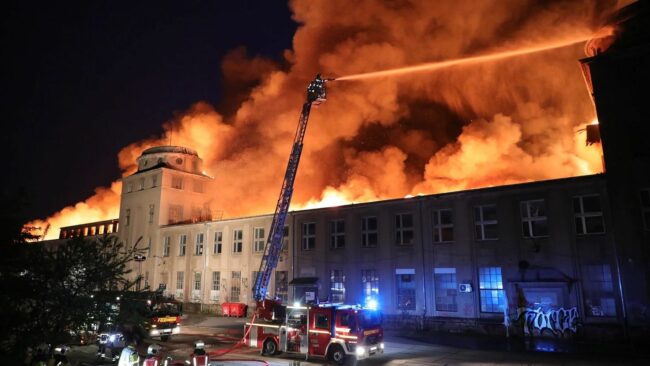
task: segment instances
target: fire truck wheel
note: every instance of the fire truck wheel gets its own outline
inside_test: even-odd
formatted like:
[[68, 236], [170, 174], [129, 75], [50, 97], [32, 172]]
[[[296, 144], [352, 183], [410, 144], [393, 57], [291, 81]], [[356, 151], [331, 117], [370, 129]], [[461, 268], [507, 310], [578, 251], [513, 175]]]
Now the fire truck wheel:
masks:
[[338, 365], [344, 365], [346, 360], [346, 356], [345, 352], [341, 346], [337, 344], [333, 345], [332, 345], [328, 353], [328, 359]]
[[275, 355], [277, 352], [277, 345], [275, 341], [271, 339], [267, 339], [264, 343], [263, 348], [263, 353], [266, 355]]
[[161, 341], [165, 342], [169, 340], [170, 336], [168, 335], [162, 335], [161, 337]]

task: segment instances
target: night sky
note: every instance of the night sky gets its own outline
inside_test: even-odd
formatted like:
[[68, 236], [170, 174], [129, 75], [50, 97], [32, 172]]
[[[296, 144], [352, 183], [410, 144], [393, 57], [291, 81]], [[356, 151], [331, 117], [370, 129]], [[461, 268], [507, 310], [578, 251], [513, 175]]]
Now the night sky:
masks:
[[2, 6], [2, 91], [3, 125], [2, 144], [9, 153], [7, 179], [2, 180], [9, 195], [24, 189], [29, 204], [23, 212], [28, 219], [44, 218], [66, 206], [88, 198], [97, 186], [107, 186], [120, 175], [117, 160], [119, 150], [130, 143], [161, 133], [163, 123], [201, 99], [217, 106], [227, 92], [223, 88], [219, 62], [227, 52], [240, 46], [246, 47], [249, 55], [262, 55], [280, 61], [283, 50], [291, 47], [292, 36], [297, 26], [283, 1], [133, 1], [27, 2], [21, 1]]

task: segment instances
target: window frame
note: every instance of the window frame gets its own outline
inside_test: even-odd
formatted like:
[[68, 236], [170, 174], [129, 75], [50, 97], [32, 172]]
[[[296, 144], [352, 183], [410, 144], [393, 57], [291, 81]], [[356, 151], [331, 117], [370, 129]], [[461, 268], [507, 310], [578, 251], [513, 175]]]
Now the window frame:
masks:
[[[588, 194], [584, 195], [574, 196], [572, 201], [573, 205], [574, 219], [576, 234], [580, 236], [603, 234], [606, 233], [606, 229], [605, 224], [604, 215], [601, 198], [599, 194]], [[589, 198], [592, 197], [597, 197], [600, 211], [595, 211], [585, 212], [584, 198]], [[595, 217], [599, 217], [602, 228], [602, 231], [590, 232], [587, 231], [587, 218], [593, 218]], [[579, 203], [579, 212], [575, 212], [575, 205], [577, 199]], [[578, 228], [578, 220], [579, 220], [582, 233]]]
[[[435, 310], [438, 312], [458, 312], [458, 288], [457, 271], [455, 267], [450, 267], [446, 268], [440, 267], [436, 267], [433, 272], [434, 278], [433, 277], [434, 289], [434, 300]], [[450, 298], [452, 299], [451, 303], [440, 301], [445, 298]], [[448, 281], [449, 277], [451, 277], [452, 281]], [[453, 291], [453, 295], [450, 295], [450, 291]], [[448, 284], [454, 284], [451, 286]]]
[[[330, 299], [332, 303], [345, 303], [346, 295], [346, 285], [345, 287], [346, 278], [344, 270], [340, 269], [331, 269], [330, 272]], [[335, 298], [339, 300], [341, 301], [336, 301]]]
[[[494, 241], [499, 240], [498, 229], [498, 213], [496, 204], [485, 204], [481, 205], [474, 206], [474, 212], [475, 216], [474, 220], [475, 230], [475, 236], [477, 241]], [[495, 219], [491, 220], [486, 220], [485, 217], [484, 209], [490, 207], [494, 207]], [[485, 227], [489, 225], [494, 225], [496, 232], [496, 237], [492, 238], [486, 237], [486, 232]], [[478, 236], [477, 228], [480, 228], [481, 236]], [[479, 213], [479, 217], [475, 217], [477, 212]]]
[[[263, 227], [256, 227], [252, 230], [254, 231], [253, 242], [253, 252], [256, 253], [260, 253], [264, 252], [265, 248], [265, 228]], [[259, 236], [259, 235], [261, 231], [261, 236]]]
[[178, 256], [182, 256], [181, 257], [186, 255], [187, 239], [187, 235], [185, 234], [180, 234], [179, 237], [179, 252]]
[[197, 256], [201, 256], [203, 255], [204, 245], [205, 234], [201, 232], [202, 233], [197, 233], [196, 237], [195, 246], [195, 250], [194, 255]]
[[220, 271], [212, 271], [212, 278], [211, 291], [215, 291], [220, 292], [221, 280], [220, 275]]
[[[522, 225], [522, 236], [527, 239], [544, 238], [549, 237], [549, 227], [547, 210], [546, 203], [546, 199], [543, 198], [539, 199], [526, 200], [520, 201], [520, 218]], [[531, 216], [531, 204], [536, 202], [541, 202], [543, 206], [544, 212], [544, 216]], [[546, 233], [539, 235], [535, 235], [533, 229], [534, 227], [533, 222], [537, 221], [545, 221]], [[526, 236], [525, 232], [523, 228], [524, 223], [527, 225], [530, 236]], [[526, 210], [526, 216], [524, 216], [524, 212], [522, 210], [522, 205], [525, 204]]]
[[184, 271], [177, 271], [176, 286], [176, 290], [184, 290]]
[[[316, 222], [303, 222], [301, 228], [302, 228], [301, 247], [303, 251], [310, 251], [315, 249], [316, 245]], [[313, 232], [309, 232], [309, 227], [313, 228]]]
[[[193, 291], [201, 291], [202, 273], [200, 272], [194, 272], [193, 289]], [[198, 289], [197, 287], [198, 285]]]
[[[330, 228], [330, 249], [341, 249], [345, 248], [345, 219], [335, 219], [334, 220], [330, 220], [329, 224]], [[343, 231], [339, 231], [340, 228]], [[338, 226], [341, 225], [341, 227]]]
[[163, 239], [163, 251], [162, 256], [164, 257], [168, 257], [170, 256], [171, 246], [171, 236], [165, 236]]
[[[361, 248], [376, 248], [379, 242], [378, 227], [378, 220], [377, 216], [364, 216], [361, 220]], [[369, 229], [369, 223], [372, 218], [374, 222], [375, 229]], [[370, 238], [374, 236], [374, 245], [370, 245]]]
[[[479, 290], [480, 312], [493, 314], [498, 313], [503, 313], [504, 309], [499, 307], [502, 305], [505, 309], [506, 304], [505, 293], [505, 289], [503, 285], [503, 275], [502, 268], [497, 266], [492, 267], [479, 267], [478, 275], [479, 277]], [[496, 304], [492, 301], [488, 303], [487, 299], [494, 300], [496, 297]]]
[[[415, 241], [415, 228], [414, 217], [413, 213], [409, 212], [404, 212], [400, 213], [395, 213], [395, 245], [402, 247], [406, 247], [413, 246]], [[405, 242], [404, 238], [405, 239], [404, 235], [407, 231], [411, 233], [411, 239], [410, 243]], [[404, 217], [410, 216], [411, 226], [404, 226]]]
[[[432, 239], [434, 243], [450, 243], [454, 242], [454, 212], [452, 208], [441, 208], [433, 210], [432, 215], [432, 223], [433, 237]], [[448, 212], [450, 219], [450, 223], [442, 223], [441, 220], [442, 217], [441, 212]], [[444, 230], [451, 228], [451, 239], [447, 240], [443, 238], [443, 234]]]
[[213, 245], [213, 254], [215, 255], [220, 254], [222, 253], [223, 245], [223, 231], [215, 231], [215, 233]]
[[233, 229], [233, 235], [232, 239], [233, 247], [233, 253], [242, 253], [243, 251], [243, 229]]

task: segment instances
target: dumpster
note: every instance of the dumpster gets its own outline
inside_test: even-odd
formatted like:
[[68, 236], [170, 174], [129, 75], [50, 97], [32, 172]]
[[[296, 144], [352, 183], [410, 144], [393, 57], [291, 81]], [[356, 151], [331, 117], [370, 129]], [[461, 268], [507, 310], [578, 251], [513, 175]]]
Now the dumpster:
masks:
[[243, 303], [231, 303], [230, 306], [230, 316], [243, 317], [247, 316], [247, 305]]
[[230, 303], [222, 303], [221, 306], [222, 312], [222, 316], [230, 316]]

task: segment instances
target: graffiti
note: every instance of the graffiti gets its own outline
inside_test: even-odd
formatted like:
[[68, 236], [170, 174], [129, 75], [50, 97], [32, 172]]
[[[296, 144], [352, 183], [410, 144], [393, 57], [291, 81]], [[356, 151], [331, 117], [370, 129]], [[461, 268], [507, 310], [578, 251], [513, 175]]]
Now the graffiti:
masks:
[[519, 308], [517, 321], [523, 321], [524, 331], [528, 335], [533, 330], [537, 329], [540, 334], [545, 330], [549, 330], [554, 334], [562, 334], [568, 331], [576, 333], [579, 318], [577, 308], [575, 307], [569, 309], [559, 308], [561, 309], [551, 309], [544, 312], [541, 307], [536, 309], [526, 308]]

